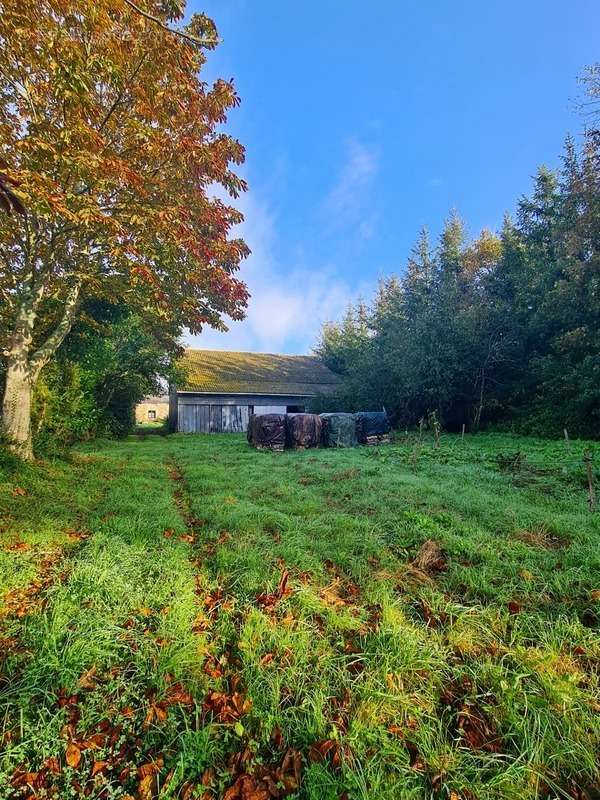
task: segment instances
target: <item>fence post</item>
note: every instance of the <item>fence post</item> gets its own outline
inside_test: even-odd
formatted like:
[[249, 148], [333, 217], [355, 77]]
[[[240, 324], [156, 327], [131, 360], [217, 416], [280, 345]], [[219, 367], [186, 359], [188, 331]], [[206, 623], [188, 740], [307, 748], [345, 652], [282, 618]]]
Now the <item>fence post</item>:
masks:
[[565, 443], [568, 449], [570, 449], [570, 441], [568, 433], [566, 426], [563, 430], [564, 433]]
[[593, 465], [592, 452], [586, 449], [584, 452], [584, 462], [586, 466], [588, 485], [588, 503], [590, 512], [594, 512], [596, 508], [596, 501], [594, 488]]
[[465, 429], [465, 423], [462, 424], [461, 441], [464, 441]]

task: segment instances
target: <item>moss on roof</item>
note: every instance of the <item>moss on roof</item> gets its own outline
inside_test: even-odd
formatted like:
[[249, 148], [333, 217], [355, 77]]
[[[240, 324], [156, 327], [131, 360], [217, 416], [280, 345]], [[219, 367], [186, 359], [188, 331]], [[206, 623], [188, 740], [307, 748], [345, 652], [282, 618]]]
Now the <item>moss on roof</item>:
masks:
[[186, 377], [176, 388], [181, 391], [217, 393], [256, 394], [273, 394], [307, 396], [331, 393], [340, 382], [340, 378], [332, 372], [317, 357], [187, 349], [178, 363]]

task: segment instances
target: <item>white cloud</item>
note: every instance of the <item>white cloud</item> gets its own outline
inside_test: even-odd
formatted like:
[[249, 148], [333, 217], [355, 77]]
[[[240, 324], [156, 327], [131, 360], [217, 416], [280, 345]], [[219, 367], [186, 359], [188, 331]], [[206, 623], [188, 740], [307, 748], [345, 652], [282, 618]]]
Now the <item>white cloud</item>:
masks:
[[[235, 235], [241, 234], [253, 252], [243, 263], [239, 275], [247, 284], [251, 294], [246, 319], [241, 322], [228, 321], [229, 330], [226, 334], [207, 328], [198, 336], [185, 335], [185, 344], [205, 349], [222, 349], [269, 352], [306, 353], [314, 345], [323, 322], [339, 318], [358, 293], [337, 272], [333, 265], [308, 269], [304, 267], [291, 268], [278, 262], [274, 255], [274, 246], [276, 239], [275, 220], [267, 205], [259, 200], [253, 192], [249, 191], [235, 203], [246, 218]], [[360, 287], [363, 292], [370, 294], [371, 286], [365, 285]]]
[[358, 229], [358, 233], [361, 239], [365, 240], [369, 239], [373, 237], [375, 233], [375, 225], [373, 220], [366, 219], [362, 221], [359, 225]]
[[376, 175], [378, 167], [378, 157], [376, 151], [367, 147], [356, 139], [349, 139], [346, 145], [346, 159], [336, 182], [325, 201], [324, 208], [326, 213], [333, 215], [334, 220], [350, 222], [354, 221], [364, 206], [368, 192]]

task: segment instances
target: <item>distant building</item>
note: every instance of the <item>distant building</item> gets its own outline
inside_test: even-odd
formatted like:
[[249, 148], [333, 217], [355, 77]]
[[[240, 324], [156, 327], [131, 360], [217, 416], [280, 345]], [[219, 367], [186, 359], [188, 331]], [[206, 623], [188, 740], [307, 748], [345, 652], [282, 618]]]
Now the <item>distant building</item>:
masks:
[[137, 424], [154, 422], [167, 420], [169, 415], [169, 395], [153, 396], [145, 398], [142, 402], [137, 405], [135, 411], [135, 420]]
[[340, 384], [340, 378], [328, 369], [322, 361], [312, 356], [298, 356], [187, 349], [178, 363], [186, 378], [178, 385], [170, 388], [169, 430], [187, 433], [230, 432], [242, 432], [247, 430], [249, 415], [253, 413], [280, 413], [304, 411], [311, 398], [321, 394], [332, 394]]

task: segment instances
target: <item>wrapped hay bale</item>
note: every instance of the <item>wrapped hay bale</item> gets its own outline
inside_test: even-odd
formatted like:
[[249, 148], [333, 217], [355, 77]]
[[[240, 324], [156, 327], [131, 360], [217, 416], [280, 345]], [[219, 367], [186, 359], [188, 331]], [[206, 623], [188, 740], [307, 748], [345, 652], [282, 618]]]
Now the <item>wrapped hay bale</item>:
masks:
[[356, 433], [359, 443], [369, 445], [374, 445], [384, 443], [389, 443], [391, 440], [391, 426], [385, 410], [380, 412], [358, 412], [356, 415]]
[[338, 412], [324, 413], [320, 415], [323, 424], [322, 439], [324, 446], [329, 447], [353, 447], [357, 445], [356, 432], [356, 423], [354, 414]]
[[318, 447], [321, 441], [322, 431], [322, 420], [318, 415], [307, 413], [296, 413], [287, 415], [287, 444], [292, 447], [299, 449], [303, 449], [313, 447]]
[[270, 414], [254, 415], [250, 415], [247, 432], [247, 439], [250, 444], [258, 449], [268, 449], [276, 451], [283, 451], [285, 446], [286, 436], [286, 414]]

